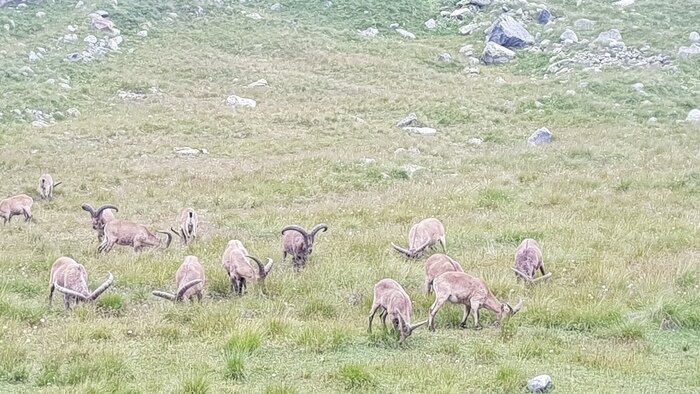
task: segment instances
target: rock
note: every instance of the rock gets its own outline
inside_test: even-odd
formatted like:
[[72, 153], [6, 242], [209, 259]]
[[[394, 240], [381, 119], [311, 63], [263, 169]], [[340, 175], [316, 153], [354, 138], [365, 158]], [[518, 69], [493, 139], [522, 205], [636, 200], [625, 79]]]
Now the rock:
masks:
[[416, 36], [412, 33], [406, 30], [399, 28], [398, 27], [395, 31], [404, 38], [412, 40], [416, 38]]
[[43, 128], [48, 127], [51, 125], [45, 121], [41, 120], [36, 120], [31, 122], [32, 126], [33, 126], [36, 128]]
[[472, 138], [468, 140], [468, 142], [470, 145], [479, 146], [483, 144], [483, 140], [480, 138]]
[[653, 124], [657, 123], [658, 121], [659, 120], [655, 117], [650, 117], [647, 121], [648, 123]]
[[470, 24], [462, 26], [459, 29], [459, 34], [466, 35], [470, 35], [475, 31], [479, 29], [479, 24], [474, 23], [470, 23]]
[[192, 156], [202, 154], [208, 154], [208, 151], [205, 149], [199, 149], [188, 147], [175, 147], [174, 150], [175, 153], [181, 156]]
[[620, 41], [613, 41], [608, 44], [609, 49], [610, 48], [619, 51], [624, 51], [626, 48], [626, 46], [624, 42]]
[[474, 50], [473, 45], [466, 45], [462, 47], [461, 47], [459, 51], [460, 53], [466, 57], [468, 57], [472, 56]]
[[274, 3], [270, 8], [271, 11], [276, 12], [281, 11], [283, 7], [280, 3]]
[[548, 391], [552, 386], [552, 378], [548, 375], [539, 375], [529, 380], [527, 384], [528, 389], [533, 392], [538, 393], [544, 393]]
[[115, 51], [119, 49], [119, 45], [123, 42], [123, 38], [120, 34], [119, 36], [113, 37], [109, 39], [108, 40], [107, 44], [110, 49]]
[[72, 53], [67, 55], [66, 60], [70, 61], [71, 62], [76, 62], [80, 61], [83, 57], [82, 54], [78, 53]]
[[539, 11], [537, 18], [537, 22], [542, 25], [545, 25], [549, 23], [551, 18], [551, 14], [547, 9], [543, 9]]
[[19, 69], [20, 73], [21, 73], [26, 76], [32, 75], [34, 74], [34, 70], [30, 67], [28, 66], [24, 66]]
[[468, 64], [473, 67], [476, 66], [478, 66], [481, 62], [479, 58], [473, 57], [469, 57], [468, 60]]
[[598, 36], [594, 41], [594, 43], [604, 46], [609, 46], [610, 43], [622, 41], [622, 36], [619, 30], [615, 29], [610, 30], [601, 32]]
[[579, 19], [574, 22], [574, 27], [579, 30], [593, 30], [596, 22], [588, 19], [582, 18], [583, 19]]
[[464, 69], [464, 72], [471, 75], [475, 75], [480, 74], [480, 68], [478, 67], [468, 67]]
[[448, 63], [452, 61], [452, 56], [448, 53], [443, 53], [437, 56], [437, 60], [441, 62], [444, 62]]
[[576, 43], [578, 42], [578, 38], [576, 34], [573, 30], [569, 29], [566, 29], [560, 36], [560, 40], [564, 42], [567, 40], [571, 41], [572, 43]]
[[522, 48], [534, 44], [534, 37], [526, 30], [524, 26], [517, 22], [513, 17], [507, 15], [501, 17], [492, 25], [488, 34], [488, 41], [493, 42], [505, 48]]
[[332, 7], [333, 3], [329, 0], [325, 0], [324, 3], [324, 7], [328, 8]]
[[491, 4], [491, 0], [468, 0], [467, 3], [470, 4], [474, 5], [481, 8], [485, 7]]
[[432, 18], [430, 19], [424, 23], [425, 27], [430, 30], [433, 30], [437, 28], [437, 23], [434, 18], [433, 20]]
[[466, 15], [472, 13], [472, 9], [468, 7], [464, 7], [466, 8], [462, 8], [455, 10], [451, 13], [450, 12], [450, 17], [459, 19], [463, 19]]
[[535, 101], [535, 103], [534, 103], [536, 108], [540, 109], [544, 107], [544, 104], [543, 103], [539, 101]]
[[86, 42], [90, 44], [96, 44], [98, 40], [96, 36], [92, 35], [89, 35], [84, 38], [84, 42]]
[[107, 11], [103, 10], [97, 10], [92, 13], [101, 16], [99, 17], [105, 18], [109, 17], [109, 13]]
[[678, 53], [678, 57], [682, 59], [689, 59], [698, 55], [700, 55], [700, 45], [699, 45], [695, 43], [688, 47], [680, 47]]
[[576, 91], [574, 90], [568, 90], [564, 93], [568, 96], [574, 96], [576, 95]]
[[396, 127], [404, 127], [412, 125], [415, 125], [417, 122], [417, 117], [415, 113], [410, 113], [408, 116], [397, 123]]
[[631, 85], [632, 89], [636, 91], [636, 92], [643, 93], [644, 91], [644, 84], [640, 83], [635, 83]]
[[76, 29], [74, 26], [70, 25], [68, 26], [67, 26], [66, 30], [71, 33], [73, 33], [77, 30]]
[[106, 19], [98, 15], [94, 15], [91, 22], [92, 26], [97, 29], [102, 31], [106, 31], [112, 33], [114, 33], [115, 29], [115, 27], [112, 21]]
[[412, 176], [417, 172], [424, 169], [422, 166], [414, 164], [407, 164], [403, 166], [404, 171], [410, 176]]
[[71, 90], [71, 86], [66, 83], [60, 83], [59, 86], [64, 89], [67, 90]]
[[700, 41], [700, 33], [694, 31], [689, 34], [689, 40], [694, 43]]
[[404, 153], [410, 154], [416, 156], [416, 155], [420, 155], [420, 151], [418, 148], [412, 147], [407, 149], [405, 148], [397, 148], [394, 152], [394, 156]]
[[254, 108], [256, 107], [257, 103], [256, 101], [252, 99], [244, 98], [234, 95], [230, 95], [226, 100], [228, 105], [233, 107]]
[[547, 128], [543, 127], [534, 132], [528, 139], [528, 144], [536, 146], [551, 143], [553, 135]]
[[378, 35], [379, 32], [376, 28], [370, 27], [364, 30], [358, 30], [359, 35], [364, 38], [372, 38]]
[[397, 23], [391, 23], [389, 26], [390, 29], [395, 29], [400, 27], [401, 26]]
[[65, 36], [64, 34], [63, 40], [66, 42], [74, 42], [78, 40], [78, 38], [76, 34], [66, 34]]
[[268, 86], [268, 82], [264, 79], [260, 79], [260, 80], [254, 82], [248, 85], [248, 87], [264, 87]]
[[82, 8], [84, 6], [84, 2], [82, 0], [77, 2], [74, 8], [77, 9]]
[[42, 55], [35, 52], [36, 51], [31, 51], [28, 56], [29, 61], [31, 62], [35, 62], [39, 61], [42, 57]]
[[39, 18], [43, 18], [46, 14], [45, 12], [40, 11], [36, 13], [36, 17]]
[[148, 35], [148, 31], [146, 30], [142, 30], [136, 33], [136, 35], [140, 37], [147, 37]]
[[697, 109], [692, 109], [688, 114], [685, 122], [689, 122], [695, 124], [700, 124], [700, 109], [695, 108]]
[[254, 20], [261, 20], [262, 18], [262, 16], [260, 14], [256, 13], [248, 13], [250, 14], [246, 14], [246, 17], [250, 18]]
[[70, 108], [65, 112], [70, 116], [74, 117], [78, 117], [81, 115], [80, 111], [76, 108]]
[[542, 48], [547, 48], [551, 43], [551, 41], [547, 39], [543, 40], [542, 40], [539, 45]]
[[481, 57], [481, 61], [488, 65], [489, 64], [503, 64], [508, 62], [515, 58], [515, 53], [509, 49], [502, 46], [494, 42], [488, 42], [483, 52]]
[[413, 133], [419, 134], [422, 135], [435, 135], [437, 132], [437, 130], [433, 128], [427, 127], [403, 127], [403, 130]]
[[376, 163], [376, 159], [364, 157], [364, 158], [361, 159], [360, 162], [365, 165], [368, 165]]
[[621, 0], [613, 3], [613, 5], [621, 7], [625, 7], [631, 5], [635, 3], [635, 0]]

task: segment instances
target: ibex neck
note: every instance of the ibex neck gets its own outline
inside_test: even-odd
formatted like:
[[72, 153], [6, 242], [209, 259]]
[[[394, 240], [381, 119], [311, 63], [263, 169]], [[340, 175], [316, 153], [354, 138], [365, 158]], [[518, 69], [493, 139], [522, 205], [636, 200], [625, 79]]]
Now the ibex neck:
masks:
[[483, 304], [483, 308], [484, 307], [490, 310], [495, 313], [500, 313], [502, 309], [502, 304], [494, 295], [490, 293]]

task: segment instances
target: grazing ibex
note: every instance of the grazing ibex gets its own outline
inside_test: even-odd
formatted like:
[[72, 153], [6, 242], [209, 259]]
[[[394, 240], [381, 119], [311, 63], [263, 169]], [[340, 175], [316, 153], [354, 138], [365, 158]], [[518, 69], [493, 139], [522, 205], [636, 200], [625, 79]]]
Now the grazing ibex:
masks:
[[186, 208], [181, 212], [179, 231], [171, 227], [171, 231], [176, 234], [184, 245], [188, 245], [197, 238], [197, 234], [198, 220], [198, 216], [195, 211], [191, 208]]
[[429, 294], [432, 292], [433, 282], [435, 278], [444, 273], [454, 271], [459, 272], [463, 272], [461, 265], [456, 261], [444, 254], [438, 254], [433, 255], [426, 260], [425, 267], [425, 292]]
[[374, 297], [373, 302], [368, 319], [368, 332], [372, 333], [372, 323], [374, 316], [379, 308], [382, 308], [380, 316], [384, 328], [386, 331], [386, 318], [389, 317], [395, 331], [400, 332], [400, 342], [404, 342], [412, 333], [412, 331], [428, 322], [426, 321], [411, 325], [412, 313], [412, 304], [410, 298], [399, 283], [392, 279], [381, 279], [374, 287]]
[[434, 279], [433, 286], [436, 298], [429, 311], [429, 330], [434, 332], [434, 319], [436, 314], [445, 302], [464, 305], [464, 314], [460, 326], [465, 329], [470, 312], [474, 312], [475, 329], [481, 329], [482, 327], [479, 321], [479, 309], [485, 308], [495, 313], [497, 317], [497, 324], [502, 324], [511, 316], [519, 312], [523, 304], [522, 298], [515, 307], [511, 307], [509, 304], [500, 302], [492, 293], [484, 282], [480, 279], [463, 272], [446, 272]]
[[[524, 239], [519, 246], [515, 255], [514, 267], [511, 269], [515, 272], [518, 279], [522, 279], [530, 283], [534, 283], [540, 280], [545, 279], [551, 276], [551, 273], [545, 274], [542, 252], [537, 242], [532, 239]], [[536, 279], [533, 278], [537, 270], [540, 270], [542, 276]]]
[[[257, 258], [250, 256], [245, 248], [239, 240], [230, 240], [222, 258], [222, 264], [227, 272], [230, 279], [232, 289], [235, 294], [241, 296], [246, 285], [247, 281], [254, 280], [262, 284], [269, 273], [273, 265], [272, 259], [268, 258], [268, 263], [264, 266]], [[250, 263], [249, 259], [254, 261], [258, 267], [255, 267]]]
[[97, 299], [112, 283], [114, 279], [110, 272], [108, 279], [94, 291], [90, 292], [87, 285], [87, 274], [84, 266], [69, 257], [61, 257], [56, 260], [52, 266], [50, 275], [49, 304], [51, 306], [54, 289], [64, 294], [64, 305], [66, 311], [70, 309], [71, 300], [75, 305], [79, 302], [91, 302]]
[[90, 204], [84, 203], [81, 207], [91, 215], [93, 229], [97, 231], [98, 242], [102, 242], [104, 235], [104, 228], [107, 223], [115, 219], [114, 213], [111, 210], [118, 212], [118, 208], [116, 206], [109, 204], [100, 206], [96, 211]]
[[439, 243], [442, 247], [443, 253], [446, 253], [446, 238], [445, 229], [442, 223], [437, 218], [427, 218], [412, 226], [409, 232], [409, 239], [408, 250], [400, 247], [392, 243], [392, 247], [409, 258], [416, 259], [422, 255], [426, 248], [433, 248]]
[[[144, 247], [160, 247], [162, 244], [162, 240], [144, 226], [139, 224], [124, 220], [115, 219], [108, 222], [104, 228], [104, 237], [101, 244], [98, 248], [98, 252], [109, 252], [115, 244], [125, 246], [131, 246], [137, 252], [141, 251]], [[155, 231], [159, 233], [166, 235], [167, 239], [165, 243], [165, 248], [169, 247], [172, 240], [172, 234], [166, 231]]]
[[304, 267], [309, 255], [312, 253], [316, 234], [320, 231], [327, 231], [328, 227], [326, 224], [318, 224], [309, 232], [297, 225], [289, 225], [282, 229], [282, 236], [283, 256], [282, 260], [285, 261], [288, 255], [292, 256], [295, 271], [299, 271]]
[[206, 280], [203, 267], [199, 262], [197, 257], [193, 256], [186, 256], [183, 262], [176, 272], [176, 282], [178, 289], [175, 294], [159, 291], [153, 291], [152, 294], [156, 296], [177, 302], [187, 298], [193, 302], [195, 297], [201, 302], [203, 295], [203, 290]]
[[3, 219], [5, 224], [11, 221], [11, 217], [22, 214], [25, 218], [25, 222], [30, 222], [32, 218], [31, 208], [33, 204], [33, 199], [25, 194], [21, 194], [0, 201], [0, 215]]
[[39, 185], [38, 190], [39, 194], [42, 199], [46, 199], [53, 200], [53, 188], [61, 184], [61, 182], [54, 183], [52, 176], [49, 174], [43, 174], [39, 180]]

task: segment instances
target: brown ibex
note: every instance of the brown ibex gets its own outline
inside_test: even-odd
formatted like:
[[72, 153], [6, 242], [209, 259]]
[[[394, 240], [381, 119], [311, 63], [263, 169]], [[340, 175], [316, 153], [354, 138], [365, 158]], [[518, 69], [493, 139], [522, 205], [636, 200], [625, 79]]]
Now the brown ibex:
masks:
[[180, 220], [179, 231], [171, 227], [171, 231], [177, 235], [180, 239], [182, 244], [188, 245], [196, 239], [197, 235], [198, 220], [198, 216], [196, 212], [191, 208], [186, 208], [181, 212]]
[[416, 259], [422, 255], [427, 248], [433, 248], [439, 243], [442, 247], [443, 253], [446, 253], [446, 238], [445, 229], [442, 223], [437, 218], [427, 218], [412, 226], [409, 232], [408, 249], [401, 248], [393, 243], [391, 244], [394, 249], [403, 254], [408, 258]]
[[460, 326], [465, 329], [470, 312], [474, 313], [475, 330], [483, 328], [479, 321], [479, 309], [485, 308], [495, 313], [497, 317], [497, 324], [502, 324], [511, 316], [519, 312], [523, 304], [522, 298], [514, 308], [508, 304], [500, 302], [492, 293], [484, 282], [480, 279], [463, 272], [446, 272], [434, 279], [433, 284], [436, 299], [429, 310], [429, 320], [428, 327], [430, 331], [434, 331], [434, 319], [436, 314], [445, 302], [464, 305], [464, 314]]
[[[144, 247], [160, 247], [162, 244], [162, 240], [144, 226], [139, 224], [124, 220], [114, 219], [106, 224], [104, 228], [104, 237], [101, 244], [98, 248], [98, 252], [109, 252], [114, 245], [131, 246], [137, 252], [141, 251]], [[159, 233], [166, 235], [167, 239], [165, 243], [165, 248], [169, 247], [172, 240], [172, 234], [166, 231], [155, 231]]]
[[[268, 263], [264, 266], [257, 258], [250, 256], [245, 248], [239, 240], [230, 240], [222, 258], [222, 264], [227, 272], [230, 279], [232, 289], [235, 294], [241, 296], [245, 288], [247, 288], [246, 282], [253, 280], [263, 284], [273, 265], [272, 259], [268, 258]], [[249, 259], [254, 261], [258, 267], [255, 267], [250, 263]]]
[[10, 222], [13, 216], [24, 215], [25, 219], [25, 222], [30, 222], [32, 218], [31, 208], [33, 204], [33, 199], [25, 194], [21, 194], [0, 201], [0, 216], [4, 220], [4, 224]]
[[[519, 246], [515, 255], [514, 267], [511, 269], [515, 272], [518, 279], [522, 279], [529, 283], [534, 283], [540, 280], [548, 278], [552, 275], [551, 273], [545, 274], [542, 252], [537, 242], [532, 239], [524, 239]], [[537, 270], [541, 271], [542, 276], [536, 279], [533, 278]]]
[[426, 293], [430, 294], [432, 292], [433, 282], [435, 278], [444, 273], [454, 271], [459, 272], [463, 272], [461, 265], [447, 255], [438, 253], [431, 256], [426, 260], [425, 267], [425, 284], [424, 288]]
[[115, 219], [114, 213], [111, 210], [118, 212], [118, 208], [116, 206], [109, 204], [103, 205], [96, 209], [93, 208], [90, 204], [84, 203], [81, 208], [91, 214], [92, 225], [93, 229], [97, 231], [98, 242], [102, 242], [104, 235], [104, 228], [107, 223]]
[[43, 174], [39, 180], [39, 184], [38, 191], [41, 199], [46, 199], [53, 200], [53, 188], [61, 184], [62, 182], [55, 183], [51, 175], [49, 174]]
[[87, 285], [87, 274], [84, 266], [69, 257], [61, 257], [56, 260], [52, 266], [50, 275], [49, 304], [51, 306], [54, 289], [64, 294], [64, 304], [66, 311], [70, 309], [71, 302], [76, 305], [79, 302], [91, 302], [97, 299], [112, 283], [114, 279], [110, 272], [108, 279], [94, 291], [90, 292]]
[[411, 325], [412, 314], [413, 314], [411, 301], [408, 295], [399, 283], [392, 279], [381, 279], [374, 287], [374, 296], [373, 303], [368, 318], [368, 332], [372, 333], [372, 322], [377, 310], [382, 309], [380, 316], [384, 328], [386, 331], [386, 318], [389, 317], [395, 331], [400, 332], [400, 342], [404, 342], [412, 333], [415, 329], [427, 323], [426, 321]]
[[178, 289], [175, 294], [159, 291], [153, 291], [152, 294], [156, 296], [177, 302], [187, 298], [193, 302], [195, 297], [201, 302], [203, 295], [203, 291], [206, 280], [203, 267], [199, 262], [197, 257], [193, 256], [186, 256], [183, 262], [178, 269], [176, 273], [176, 284]]
[[297, 225], [289, 225], [282, 229], [283, 240], [282, 238], [283, 254], [282, 261], [285, 261], [288, 255], [292, 255], [294, 268], [297, 272], [304, 268], [308, 256], [312, 253], [315, 237], [319, 231], [327, 232], [328, 226], [325, 224], [318, 224], [309, 232]]

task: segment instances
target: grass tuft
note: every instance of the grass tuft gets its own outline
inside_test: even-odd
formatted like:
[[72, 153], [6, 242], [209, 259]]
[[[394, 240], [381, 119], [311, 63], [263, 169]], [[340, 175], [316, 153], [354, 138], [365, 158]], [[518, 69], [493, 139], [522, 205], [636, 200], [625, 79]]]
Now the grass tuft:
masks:
[[346, 390], [371, 388], [377, 385], [377, 379], [371, 374], [365, 366], [353, 363], [342, 366], [337, 373], [338, 379], [345, 384]]

